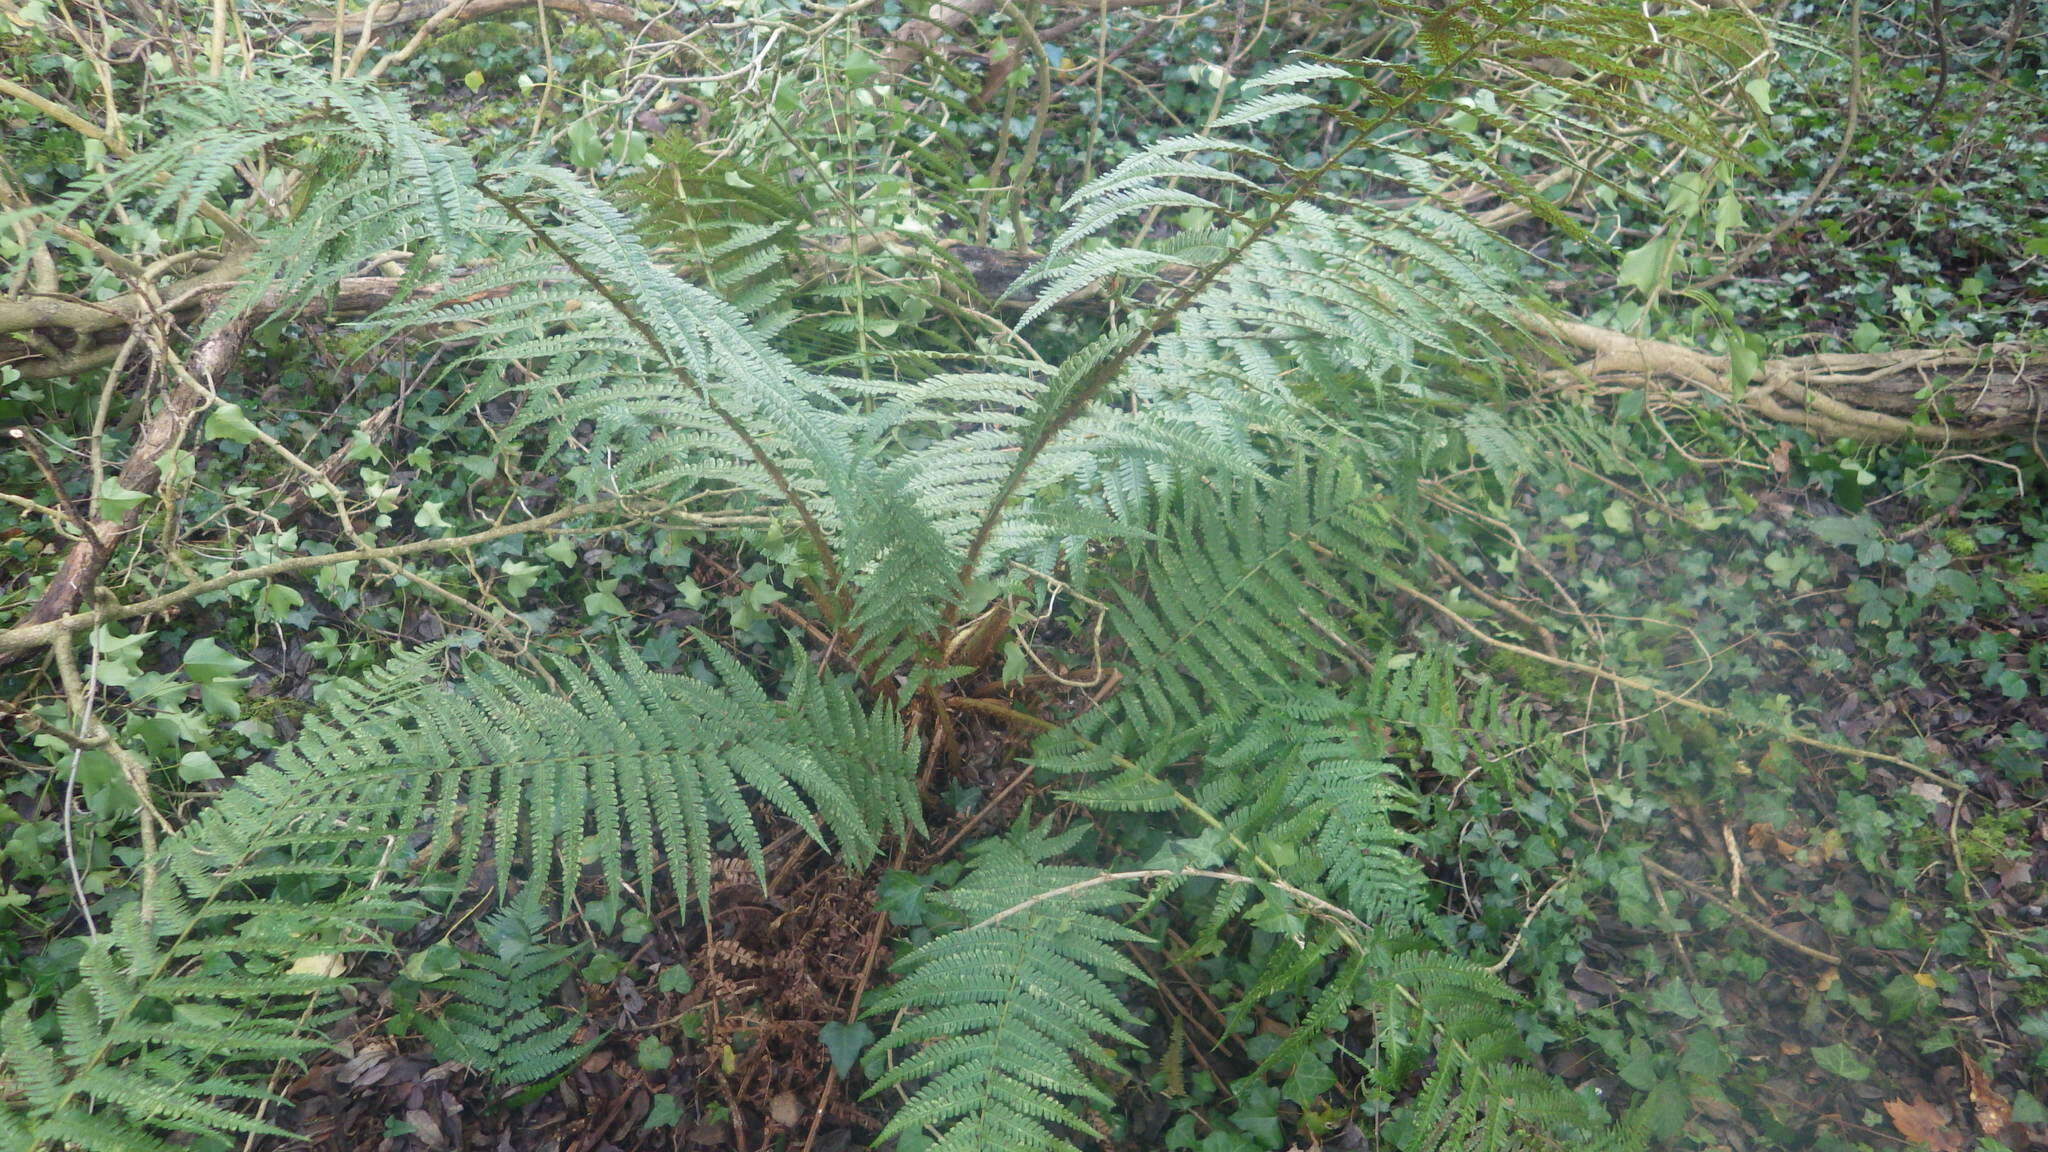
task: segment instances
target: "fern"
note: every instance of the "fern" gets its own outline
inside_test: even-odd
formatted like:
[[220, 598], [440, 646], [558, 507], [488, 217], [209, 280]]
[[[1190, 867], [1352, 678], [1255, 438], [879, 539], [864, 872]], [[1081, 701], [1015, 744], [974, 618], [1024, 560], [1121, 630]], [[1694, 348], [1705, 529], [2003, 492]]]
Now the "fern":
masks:
[[[0, 1080], [11, 1087], [0, 1103], [0, 1132], [10, 1149], [79, 1148], [99, 1152], [165, 1149], [180, 1134], [216, 1132], [281, 1134], [273, 1124], [228, 1105], [272, 1103], [263, 1078], [279, 1061], [296, 1061], [329, 1047], [316, 1006], [343, 985], [338, 978], [352, 954], [380, 949], [384, 925], [413, 920], [416, 910], [392, 889], [365, 885], [380, 857], [320, 799], [323, 781], [259, 765], [165, 845], [140, 899], [116, 910], [106, 930], [84, 942], [77, 984], [48, 1005], [18, 999], [0, 1019]], [[420, 689], [428, 655], [423, 652], [335, 693], [338, 714], [371, 720], [399, 715]], [[338, 745], [343, 731], [320, 725], [309, 730], [301, 744], [313, 756]]]
[[[864, 710], [846, 690], [799, 669], [788, 701], [775, 701], [719, 649], [706, 643], [713, 681], [654, 673], [633, 661], [594, 661], [588, 674], [558, 661], [549, 680], [479, 661], [459, 692], [428, 681], [432, 652], [422, 652], [335, 694], [329, 719], [311, 727], [270, 766], [253, 766], [204, 814], [162, 845], [140, 900], [117, 911], [108, 930], [87, 942], [78, 985], [39, 1013], [23, 1000], [6, 1012], [0, 1077], [22, 1087], [0, 1103], [0, 1130], [15, 1148], [160, 1149], [166, 1133], [276, 1131], [215, 1101], [269, 1099], [262, 1080], [271, 1065], [326, 1048], [320, 1012], [355, 953], [382, 950], [388, 930], [417, 920], [418, 879], [453, 839], [457, 875], [467, 876], [490, 844], [500, 885], [538, 898], [552, 877], [573, 884], [588, 852], [611, 887], [625, 884], [629, 859], [649, 887], [663, 858], [677, 887], [708, 901], [713, 828], [730, 833], [760, 869], [762, 843], [745, 788], [819, 838], [829, 831], [851, 857], [871, 856], [881, 837], [917, 827], [912, 748], [890, 709]], [[530, 1071], [562, 1049], [560, 1035], [538, 1030], [503, 1037], [502, 1066]]]
[[1504, 1152], [1508, 1150], [1581, 1148], [1603, 1152], [1641, 1147], [1642, 1139], [1632, 1124], [1613, 1122], [1596, 1098], [1569, 1090], [1539, 1070], [1511, 1010], [1518, 997], [1499, 978], [1474, 965], [1409, 941], [1375, 951], [1368, 962], [1348, 964], [1325, 997], [1347, 988], [1373, 1011], [1376, 1027], [1372, 1081], [1385, 1098], [1405, 1100], [1385, 1132], [1389, 1145], [1404, 1152]]
[[662, 251], [702, 278], [705, 286], [747, 314], [765, 336], [776, 333], [797, 315], [792, 300], [796, 223], [809, 213], [788, 191], [781, 176], [709, 154], [683, 133], [670, 132], [654, 140], [650, 151], [662, 166], [623, 183], [625, 203], [637, 209], [645, 232], [659, 239]]
[[552, 1078], [596, 1048], [602, 1036], [577, 1043], [574, 1038], [582, 1022], [576, 1015], [549, 1011], [548, 1000], [567, 978], [570, 950], [545, 941], [546, 921], [538, 900], [524, 898], [498, 910], [481, 922], [479, 935], [490, 950], [467, 955], [457, 969], [430, 987], [448, 997], [437, 1015], [420, 1015], [415, 1025], [441, 1058], [460, 1061], [502, 1085], [534, 1084]]
[[882, 836], [914, 827], [920, 817], [906, 783], [915, 760], [890, 709], [865, 714], [838, 688], [799, 668], [794, 676], [799, 709], [772, 700], [724, 651], [706, 638], [701, 646], [714, 681], [653, 673], [634, 660], [593, 663], [588, 672], [558, 661], [547, 681], [492, 664], [479, 665], [459, 692], [422, 693], [403, 722], [358, 729], [349, 752], [351, 778], [382, 827], [420, 824], [460, 841], [458, 871], [474, 868], [487, 842], [494, 845], [499, 886], [549, 888], [554, 878], [571, 881], [592, 858], [614, 891], [631, 879], [653, 889], [657, 860], [665, 860], [677, 886], [709, 901], [713, 827], [725, 828], [765, 878], [761, 836], [742, 789], [752, 789], [769, 805], [821, 840], [828, 829], [850, 860], [871, 859]]
[[1354, 660], [1344, 641], [1346, 605], [1364, 605], [1374, 597], [1372, 574], [1377, 560], [1399, 545], [1382, 500], [1351, 464], [1337, 460], [1298, 464], [1271, 480], [1189, 489], [1153, 530], [1159, 539], [1141, 561], [1149, 580], [1142, 594], [1119, 599], [1110, 626], [1128, 648], [1128, 661], [1136, 673], [1116, 695], [1083, 723], [1087, 733], [1129, 744], [1150, 734], [1181, 731], [1241, 718], [1266, 699], [1322, 677], [1322, 666]]
[[[1637, 139], [1740, 162], [1693, 95], [1741, 75], [1762, 46], [1747, 13], [1571, 1], [1389, 6], [1414, 26], [1420, 61], [1305, 60], [1257, 78], [1207, 133], [1161, 140], [1077, 192], [1021, 323], [1039, 322], [1066, 296], [1116, 283], [1125, 309], [1057, 361], [1002, 330], [1017, 356], [975, 354], [964, 371], [939, 371], [969, 340], [935, 351], [867, 324], [879, 280], [936, 253], [878, 248], [866, 215], [909, 203], [902, 172], [935, 172], [965, 149], [949, 122], [963, 79], [943, 72], [923, 106], [859, 127], [829, 102], [761, 178], [676, 143], [630, 217], [570, 174], [518, 157], [483, 166], [417, 125], [397, 98], [290, 69], [184, 89], [174, 132], [57, 205], [190, 224], [245, 160], [278, 157], [300, 177], [287, 218], [264, 222], [207, 323], [216, 327], [268, 300], [288, 310], [396, 251], [407, 254], [406, 292], [358, 325], [368, 336], [460, 332], [443, 370], [502, 381], [520, 403], [508, 432], [587, 453], [572, 481], [596, 493], [720, 501], [802, 533], [824, 623], [850, 642], [869, 684], [937, 658], [949, 629], [1003, 590], [1012, 569], [1119, 545], [1136, 576], [1109, 596], [1108, 631], [1127, 669], [1120, 690], [1033, 751], [1090, 806], [1157, 813], [1172, 874], [1226, 860], [1258, 883], [1168, 885], [1136, 915], [1194, 914], [1203, 948], [1233, 947], [1248, 917], [1264, 951], [1239, 1011], [1277, 990], [1319, 988], [1296, 1032], [1263, 1062], [1270, 1072], [1357, 1012], [1373, 1016], [1379, 1101], [1400, 1111], [1389, 1138], [1409, 1148], [1528, 1146], [1538, 1128], [1584, 1143], [1605, 1135], [1599, 1109], [1532, 1076], [1500, 982], [1475, 967], [1398, 941], [1425, 901], [1399, 822], [1415, 800], [1375, 728], [1403, 726], [1432, 757], [1492, 755], [1471, 733], [1505, 714], [1518, 737], [1540, 727], [1497, 695], [1459, 698], [1442, 661], [1397, 676], [1354, 638], [1403, 542], [1400, 472], [1443, 441], [1427, 366], [1481, 351], [1515, 319], [1511, 250], [1451, 205], [1489, 196], [1571, 231], [1576, 226], [1520, 175], [1527, 156], [1573, 159], [1548, 133], [1612, 148]], [[339, 695], [331, 719], [243, 778], [148, 862], [140, 896], [85, 945], [76, 988], [0, 1016], [0, 1137], [12, 1148], [164, 1149], [191, 1133], [266, 1133], [264, 1074], [321, 1048], [320, 1024], [350, 960], [416, 920], [432, 875], [467, 877], [488, 858], [498, 887], [529, 908], [596, 872], [610, 888], [667, 883], [707, 904], [713, 841], [724, 834], [764, 873], [762, 814], [773, 811], [862, 867], [887, 837], [918, 830], [917, 750], [899, 715], [797, 661], [779, 701], [708, 640], [705, 680], [658, 675], [634, 660], [553, 661], [538, 675], [480, 659], [457, 686], [435, 682], [426, 653]], [[1138, 1023], [1121, 992], [1144, 975], [1119, 949], [1148, 939], [1112, 914], [1138, 897], [1094, 868], [1052, 863], [1081, 842], [1030, 827], [983, 847], [967, 883], [939, 897], [968, 923], [910, 952], [872, 1010], [904, 1017], [878, 1049], [895, 1060], [874, 1091], [909, 1090], [884, 1138], [929, 1129], [943, 1148], [1072, 1149], [1109, 1098], [1098, 1076]], [[552, 1076], [578, 1051], [544, 1008], [550, 952], [534, 945], [476, 959], [434, 1040], [508, 1081]], [[1506, 485], [1530, 458], [1531, 430], [1473, 412], [1456, 429]], [[1299, 167], [1258, 133], [1309, 112], [1337, 133], [1313, 166]], [[849, 191], [828, 211], [767, 191], [796, 171]], [[1117, 231], [1171, 208], [1208, 219], [1164, 239], [1120, 240]], [[1455, 151], [1424, 130], [1454, 97], [1471, 120]], [[792, 265], [823, 252], [840, 279], [807, 285]], [[870, 166], [861, 131], [915, 141]]]
[[1125, 1027], [1136, 1022], [1108, 980], [1145, 978], [1116, 945], [1146, 940], [1105, 913], [1133, 898], [1115, 885], [1089, 885], [1099, 872], [1048, 862], [1075, 845], [1080, 829], [1053, 836], [1037, 827], [979, 846], [977, 863], [968, 880], [938, 899], [975, 923], [939, 937], [898, 963], [899, 980], [876, 997], [869, 1015], [910, 1012], [874, 1049], [882, 1055], [916, 1047], [875, 1081], [870, 1096], [912, 1081], [924, 1081], [884, 1128], [881, 1141], [922, 1129], [937, 1133], [935, 1148], [946, 1151], [998, 1148], [1020, 1152], [1075, 1152], [1069, 1135], [1089, 1125], [1076, 1106], [1111, 1104], [1083, 1064], [1109, 1062], [1112, 1044], [1136, 1044]]
[[[1038, 762], [1056, 771], [1105, 777], [1068, 795], [1094, 810], [1184, 813], [1183, 836], [1146, 866], [1171, 872], [1228, 865], [1273, 883], [1168, 888], [1197, 920], [1194, 954], [1230, 948], [1228, 929], [1247, 920], [1271, 935], [1231, 1012], [1246, 1016], [1269, 996], [1316, 989], [1288, 1036], [1265, 1053], [1253, 1075], [1285, 1075], [1357, 1013], [1371, 1014], [1378, 1048], [1371, 1089], [1396, 1118], [1386, 1131], [1392, 1147], [1435, 1150], [1630, 1146], [1631, 1131], [1614, 1125], [1596, 1103], [1564, 1089], [1535, 1070], [1504, 983], [1481, 967], [1408, 941], [1428, 892], [1396, 821], [1417, 806], [1379, 731], [1389, 724], [1414, 733], [1435, 753], [1461, 764], [1488, 724], [1505, 721], [1504, 739], [1537, 738], [1539, 725], [1529, 710], [1509, 707], [1497, 691], [1468, 699], [1440, 656], [1389, 667], [1347, 638], [1350, 619], [1374, 603], [1374, 574], [1399, 553], [1382, 499], [1343, 460], [1297, 465], [1272, 477], [1182, 491], [1137, 567], [1148, 576], [1141, 593], [1121, 597], [1108, 620], [1128, 650], [1124, 688], [1071, 729], [1050, 734], [1036, 748]], [[992, 1072], [991, 1037], [1009, 1018], [977, 1010], [897, 1029], [888, 1045], [925, 1044], [918, 1061], [892, 1069], [887, 1083], [929, 1077], [912, 1101], [915, 1116], [938, 1118], [941, 1137], [1012, 1122], [966, 1085]], [[907, 958], [891, 1005], [939, 1010], [976, 962], [925, 969], [921, 956], [950, 955], [947, 935]], [[1072, 1125], [1093, 1084], [1065, 1069], [1046, 1084], [1067, 1097], [1058, 1118]], [[1038, 892], [1047, 904], [1066, 899], [1065, 886], [1049, 876]], [[1033, 893], [1009, 892], [1009, 906], [1035, 907]], [[1329, 905], [1345, 914], [1334, 924], [1320, 914]]]

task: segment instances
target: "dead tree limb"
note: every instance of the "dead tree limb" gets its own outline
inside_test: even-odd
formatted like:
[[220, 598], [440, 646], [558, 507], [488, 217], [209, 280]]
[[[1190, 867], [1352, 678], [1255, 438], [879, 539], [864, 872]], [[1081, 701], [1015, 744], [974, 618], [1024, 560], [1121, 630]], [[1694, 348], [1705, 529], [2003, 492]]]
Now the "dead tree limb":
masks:
[[1642, 388], [1667, 395], [1710, 393], [1771, 419], [1830, 437], [1942, 444], [2036, 435], [2048, 413], [2048, 349], [2018, 343], [1873, 353], [1825, 353], [1764, 359], [1745, 389], [1733, 387], [1730, 359], [1674, 343], [1646, 338], [1576, 321], [1531, 317], [1530, 327], [1573, 353], [1578, 362], [1551, 374], [1554, 378]]
[[[116, 518], [102, 518], [88, 523], [84, 538], [74, 543], [35, 606], [20, 623], [34, 626], [68, 615], [86, 601], [121, 540], [140, 521], [142, 509], [138, 503]], [[162, 459], [183, 440], [193, 419], [205, 404], [205, 394], [181, 382], [172, 388], [162, 407], [148, 415], [139, 426], [132, 449], [117, 478], [121, 486], [136, 493], [154, 493], [162, 480]], [[217, 387], [239, 356], [254, 320], [246, 313], [200, 341], [185, 358], [185, 366], [191, 377], [211, 388]], [[41, 451], [35, 444], [21, 444], [22, 450]]]
[[[70, 376], [111, 362], [133, 326], [144, 319], [146, 303], [141, 294], [127, 293], [99, 303], [71, 297], [0, 298], [0, 365], [14, 368], [24, 378], [34, 380]], [[294, 317], [342, 319], [362, 317], [393, 301], [401, 282], [398, 276], [343, 277], [330, 291], [313, 296], [293, 310]], [[170, 304], [170, 315], [180, 323], [189, 322], [208, 311], [237, 280], [240, 267], [226, 265], [157, 290]], [[247, 309], [258, 320], [274, 317], [286, 307], [283, 289], [273, 289]], [[440, 290], [443, 284], [414, 285], [414, 292], [428, 293]]]
[[[402, 0], [396, 3], [382, 3], [368, 13], [371, 37], [381, 36], [401, 28], [432, 20], [448, 8], [460, 9], [444, 19], [471, 21], [511, 12], [531, 12], [537, 3], [548, 11], [619, 26], [668, 39], [680, 37], [682, 32], [658, 18], [644, 15], [627, 5], [603, 0], [466, 0]], [[335, 19], [331, 17], [306, 21], [291, 28], [292, 34], [299, 38], [334, 35]], [[363, 28], [365, 13], [359, 10], [340, 17], [344, 35], [357, 36]]]

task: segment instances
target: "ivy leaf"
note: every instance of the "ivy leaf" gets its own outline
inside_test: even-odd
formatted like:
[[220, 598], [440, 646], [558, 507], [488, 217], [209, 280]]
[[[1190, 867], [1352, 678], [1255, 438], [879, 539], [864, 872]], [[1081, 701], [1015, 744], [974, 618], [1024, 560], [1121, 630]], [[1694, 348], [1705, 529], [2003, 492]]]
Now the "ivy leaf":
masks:
[[444, 943], [437, 943], [409, 957], [401, 970], [401, 975], [421, 984], [430, 984], [445, 978], [460, 969], [462, 962], [461, 951]]
[[1646, 295], [1654, 291], [1664, 276], [1669, 257], [1675, 241], [1670, 235], [1660, 235], [1628, 253], [1622, 258], [1617, 273], [1617, 283], [1622, 286], [1635, 288]]
[[148, 493], [128, 489], [115, 477], [104, 478], [100, 488], [100, 512], [106, 519], [119, 520], [150, 497]]
[[843, 1080], [855, 1064], [861, 1053], [875, 1038], [871, 1028], [864, 1022], [831, 1021], [825, 1024], [819, 1029], [819, 1039], [828, 1052], [833, 1069]]
[[[629, 610], [610, 588], [605, 587], [601, 584], [598, 590], [586, 595], [583, 602], [586, 613], [593, 616], [610, 615], [625, 617], [631, 614]], [[617, 581], [604, 582], [615, 586]]]
[[1314, 1059], [1306, 1059], [1293, 1068], [1282, 1088], [1282, 1097], [1306, 1108], [1312, 1105], [1320, 1096], [1337, 1086], [1337, 1076], [1326, 1061]]
[[419, 510], [415, 512], [415, 524], [422, 529], [433, 528], [445, 529], [455, 527], [444, 518], [442, 511], [448, 501], [423, 501]]
[[259, 599], [259, 618], [271, 620], [281, 620], [289, 613], [304, 605], [304, 596], [289, 585], [274, 583], [266, 586]]
[[876, 907], [888, 914], [893, 924], [899, 927], [915, 927], [924, 924], [924, 907], [925, 885], [914, 873], [898, 870], [885, 873], [877, 889]]
[[2048, 1106], [2044, 1106], [2041, 1101], [2026, 1091], [2015, 1091], [2012, 1102], [2014, 1122], [2022, 1124], [2035, 1124], [2048, 1123]]
[[1740, 199], [1731, 188], [1719, 198], [1716, 208], [1714, 227], [1714, 243], [1717, 248], [1726, 248], [1730, 232], [1741, 227], [1744, 217]]
[[641, 1126], [643, 1131], [655, 1128], [672, 1127], [682, 1119], [682, 1112], [680, 1106], [672, 1094], [664, 1092], [656, 1096]]
[[249, 666], [248, 662], [221, 647], [211, 636], [200, 638], [188, 647], [182, 658], [182, 667], [186, 675], [195, 683], [202, 685], [233, 676]]
[[1768, 116], [1772, 111], [1772, 86], [1767, 78], [1759, 77], [1743, 83], [1744, 91], [1748, 94], [1759, 112]]
[[521, 597], [530, 589], [544, 570], [544, 566], [518, 560], [509, 560], [500, 565], [501, 571], [505, 574], [507, 582], [506, 595], [511, 598]]
[[205, 752], [196, 750], [184, 754], [179, 763], [177, 771], [179, 777], [182, 781], [194, 783], [212, 780], [223, 779], [223, 774], [212, 756]]
[[648, 1036], [641, 1040], [635, 1051], [635, 1063], [641, 1070], [652, 1072], [665, 1070], [675, 1062], [674, 1050], [656, 1037]]
[[1864, 1061], [1848, 1045], [1837, 1044], [1811, 1049], [1811, 1055], [1820, 1067], [1846, 1079], [1861, 1081], [1867, 1079], [1873, 1071], [1872, 1067]]
[[1729, 350], [1730, 384], [1736, 398], [1740, 399], [1747, 386], [1758, 378], [1761, 370], [1762, 358], [1755, 348], [1754, 349], [1746, 338], [1732, 341]]
[[245, 445], [258, 439], [258, 429], [247, 417], [240, 406], [235, 404], [221, 404], [210, 411], [204, 426], [204, 434], [210, 439], [222, 439]]
[[856, 49], [844, 58], [843, 70], [848, 84], [858, 87], [883, 70], [882, 65], [866, 52]]

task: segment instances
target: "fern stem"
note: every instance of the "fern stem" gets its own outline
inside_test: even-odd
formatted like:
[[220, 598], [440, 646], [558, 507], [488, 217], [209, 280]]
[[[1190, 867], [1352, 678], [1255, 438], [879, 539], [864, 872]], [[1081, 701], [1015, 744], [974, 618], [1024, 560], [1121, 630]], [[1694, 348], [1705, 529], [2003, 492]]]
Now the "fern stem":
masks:
[[1105, 873], [1043, 892], [991, 915], [970, 927], [968, 931], [984, 928], [1026, 911], [1039, 904], [1070, 894], [1107, 884], [1127, 881], [1166, 878], [1207, 878], [1229, 883], [1274, 889], [1283, 892], [1326, 916], [1352, 925], [1363, 931], [1370, 931], [1370, 926], [1354, 914], [1329, 901], [1279, 879], [1260, 879], [1242, 874], [1202, 868], [1185, 867], [1165, 869], [1144, 869]]
[[993, 716], [1019, 727], [1028, 728], [1037, 732], [1051, 731], [1059, 727], [1057, 723], [1020, 711], [1000, 702], [979, 697], [963, 696], [952, 696], [945, 699], [946, 704]]

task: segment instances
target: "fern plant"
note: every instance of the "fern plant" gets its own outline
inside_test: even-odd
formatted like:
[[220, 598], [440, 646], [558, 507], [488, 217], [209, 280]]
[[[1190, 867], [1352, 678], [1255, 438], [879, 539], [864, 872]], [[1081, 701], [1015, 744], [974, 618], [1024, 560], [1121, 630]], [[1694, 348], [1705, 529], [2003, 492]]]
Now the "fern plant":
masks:
[[[308, 729], [273, 766], [257, 766], [150, 860], [141, 895], [87, 944], [77, 986], [41, 1013], [24, 1000], [6, 1010], [0, 1073], [14, 1089], [0, 1109], [0, 1132], [14, 1148], [158, 1149], [175, 1132], [284, 1133], [222, 1101], [268, 1101], [268, 1068], [324, 1048], [322, 1004], [346, 983], [353, 954], [388, 951], [391, 934], [417, 920], [432, 892], [420, 884], [452, 847], [456, 877], [470, 874], [488, 846], [501, 887], [538, 902], [551, 877], [579, 874], [586, 850], [616, 887], [634, 875], [653, 886], [657, 855], [667, 859], [659, 880], [709, 899], [709, 842], [715, 828], [734, 836], [758, 865], [761, 841], [742, 784], [817, 837], [830, 833], [856, 858], [918, 819], [908, 781], [917, 756], [891, 711], [863, 709], [843, 686], [798, 674], [791, 697], [775, 701], [719, 651], [710, 653], [717, 682], [654, 673], [632, 660], [555, 664], [544, 677], [480, 659], [457, 691], [431, 682], [435, 652], [419, 652], [337, 694], [324, 721]], [[502, 1031], [493, 1060], [524, 1075], [565, 1050], [565, 1036], [540, 1028], [521, 1035]], [[481, 1042], [457, 1021], [447, 1036], [473, 1055]], [[497, 975], [525, 974], [541, 953], [527, 953]]]
[[[1073, 1149], [1113, 1100], [1103, 1072], [1144, 1025], [1131, 999], [1146, 916], [1187, 915], [1201, 950], [1258, 946], [1257, 972], [1234, 1012], [1287, 989], [1316, 991], [1294, 1033], [1250, 1073], [1282, 1073], [1321, 1037], [1370, 1021], [1369, 1093], [1390, 1111], [1393, 1146], [1436, 1149], [1628, 1140], [1596, 1104], [1536, 1076], [1497, 977], [1413, 939], [1428, 894], [1399, 825], [1414, 798], [1379, 730], [1400, 722], [1428, 734], [1452, 712], [1439, 696], [1417, 712], [1359, 633], [1401, 560], [1414, 471], [1456, 437], [1510, 469], [1522, 447], [1509, 423], [1474, 414], [1445, 420], [1428, 366], [1480, 351], [1515, 318], [1512, 247], [1449, 204], [1458, 182], [1572, 228], [1517, 167], [1560, 131], [1733, 157], [1692, 93], [1736, 78], [1763, 47], [1746, 13], [1569, 1], [1389, 7], [1414, 24], [1417, 59], [1301, 61], [1256, 80], [1207, 133], [1162, 140], [1082, 188], [1044, 263], [1018, 287], [1031, 326], [1076, 292], [1103, 291], [1125, 304], [1103, 327], [947, 371], [831, 371], [768, 337], [784, 327], [777, 205], [749, 195], [718, 219], [670, 213], [643, 187], [644, 223], [697, 237], [686, 265], [741, 300], [696, 282], [622, 210], [570, 175], [520, 157], [480, 166], [373, 91], [292, 71], [192, 88], [181, 129], [58, 206], [188, 220], [251, 155], [291, 160], [295, 207], [233, 256], [241, 279], [207, 323], [316, 298], [368, 263], [406, 253], [405, 291], [358, 326], [372, 336], [458, 335], [442, 370], [499, 382], [489, 397], [517, 402], [507, 435], [532, 434], [591, 496], [718, 502], [800, 539], [814, 625], [845, 672], [824, 673], [797, 641], [775, 696], [707, 637], [704, 680], [656, 673], [631, 657], [544, 658], [536, 671], [474, 657], [457, 683], [435, 682], [427, 651], [350, 689], [275, 764], [255, 767], [145, 863], [141, 895], [86, 947], [77, 985], [52, 1003], [16, 1003], [2, 1019], [0, 1133], [13, 1148], [159, 1149], [183, 1133], [272, 1132], [260, 1109], [269, 1065], [315, 1052], [324, 1000], [429, 901], [488, 862], [498, 892], [539, 903], [594, 873], [611, 887], [669, 885], [707, 906], [712, 839], [724, 833], [765, 873], [761, 812], [777, 814], [858, 868], [922, 826], [911, 715], [943, 733], [974, 630], [1047, 587], [1031, 574], [1059, 567], [1102, 594], [1106, 637], [1126, 671], [1098, 708], [1056, 721], [995, 708], [1044, 732], [1032, 756], [1076, 804], [1143, 823], [1152, 857], [1116, 871], [1118, 845], [1029, 824], [983, 847], [966, 883], [941, 897], [963, 924], [904, 956], [875, 1010], [894, 1019], [877, 1088], [907, 1095], [885, 1134], [927, 1133], [943, 1148]], [[540, 1005], [544, 949], [483, 959], [457, 986], [474, 1009], [516, 1021], [496, 1035], [468, 1007], [429, 1027], [441, 1047], [518, 1080], [560, 1070], [576, 1049]], [[1259, 133], [1311, 114], [1333, 127], [1322, 155], [1298, 164]], [[1169, 208], [1213, 224], [1117, 244], [1114, 229]], [[1454, 94], [1485, 147], [1423, 146]], [[669, 163], [694, 180], [718, 165], [680, 152]]]
[[601, 1034], [579, 1042], [575, 1038], [583, 1022], [572, 1013], [551, 1008], [549, 1000], [569, 975], [570, 950], [546, 941], [546, 918], [538, 899], [525, 898], [506, 905], [484, 919], [478, 933], [489, 950], [467, 954], [455, 970], [433, 984], [433, 991], [446, 997], [439, 1011], [417, 1017], [416, 1026], [441, 1058], [460, 1061], [502, 1085], [534, 1085], [551, 1079], [595, 1049], [604, 1039]]

